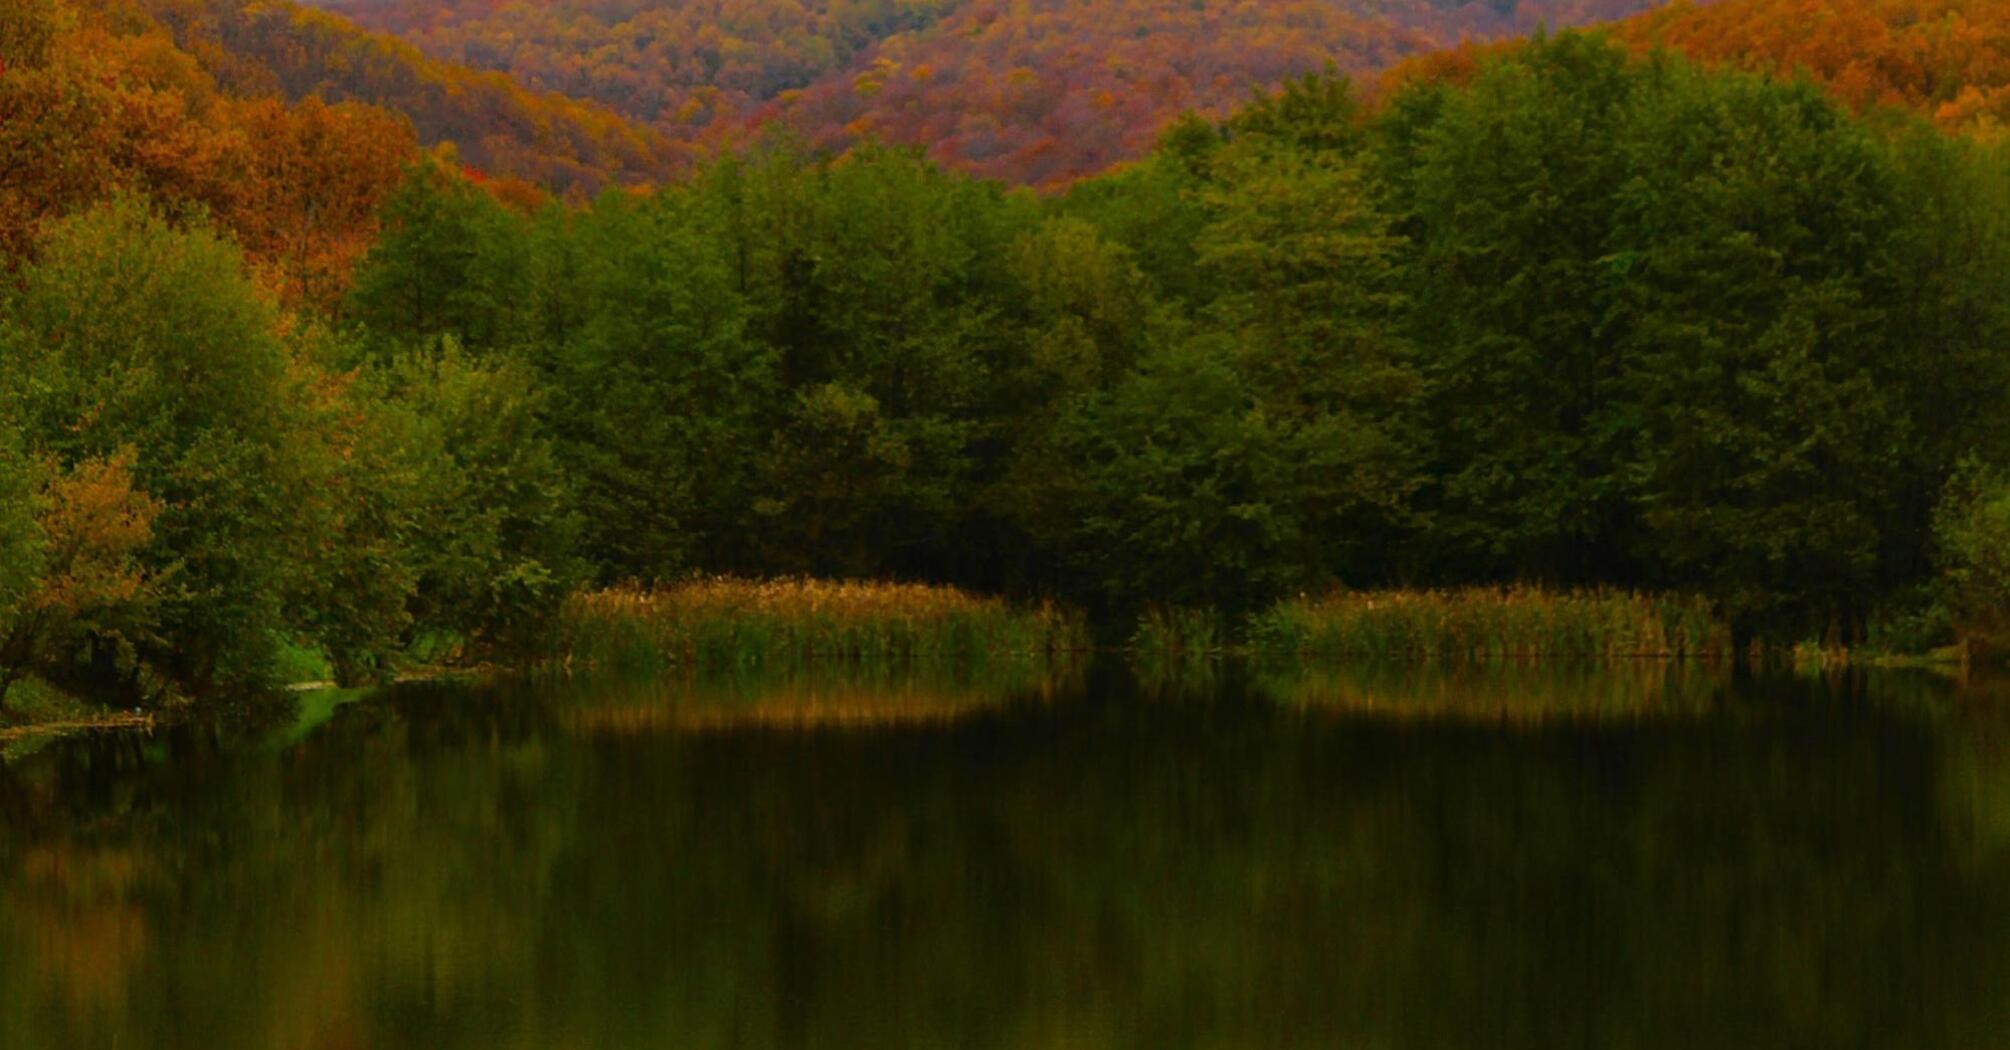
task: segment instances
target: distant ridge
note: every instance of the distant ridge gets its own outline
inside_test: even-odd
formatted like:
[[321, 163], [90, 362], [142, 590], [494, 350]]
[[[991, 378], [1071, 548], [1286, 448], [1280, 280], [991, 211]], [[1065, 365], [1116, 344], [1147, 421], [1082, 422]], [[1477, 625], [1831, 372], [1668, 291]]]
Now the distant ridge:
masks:
[[480, 170], [522, 178], [558, 190], [593, 191], [607, 185], [660, 181], [677, 168], [680, 155], [664, 135], [602, 106], [555, 93], [528, 91], [506, 75], [439, 60], [394, 37], [365, 30], [341, 16], [283, 0], [138, 0], [227, 91], [239, 95], [366, 102], [409, 116], [422, 143], [454, 142], [466, 164]]
[[1221, 115], [1287, 78], [1332, 66], [1346, 73], [1371, 73], [1409, 56], [1470, 39], [1493, 39], [1546, 26], [1578, 25], [1635, 14], [1652, 0], [1525, 0], [1456, 4], [1433, 0], [854, 0], [591, 0], [554, 5], [497, 0], [320, 0], [372, 29], [397, 33], [440, 59], [509, 72], [528, 88], [562, 91], [602, 102], [695, 150], [764, 121], [781, 120], [817, 146], [839, 149], [865, 136], [928, 148], [935, 158], [956, 168], [1019, 183], [1055, 185], [1144, 153], [1165, 123], [1188, 109]]
[[840, 150], [866, 138], [919, 147], [955, 169], [1021, 184], [1058, 186], [1143, 154], [1170, 119], [1189, 110], [1220, 117], [1289, 77], [1326, 68], [1357, 74], [1453, 71], [1485, 45], [1536, 29], [1611, 23], [1614, 35], [1640, 50], [1661, 45], [1710, 62], [1775, 73], [1805, 72], [1857, 108], [1901, 104], [1956, 129], [1994, 128], [2010, 119], [2010, 0], [1687, 0], [1655, 10], [1651, 0], [1530, 0], [1457, 4], [1436, 0], [592, 0], [550, 6], [510, 0], [321, 0], [318, 11], [284, 0], [145, 0], [232, 90], [367, 101], [409, 114], [423, 142], [456, 141], [470, 165], [564, 189], [654, 181], [769, 122], [787, 126], [816, 148]]

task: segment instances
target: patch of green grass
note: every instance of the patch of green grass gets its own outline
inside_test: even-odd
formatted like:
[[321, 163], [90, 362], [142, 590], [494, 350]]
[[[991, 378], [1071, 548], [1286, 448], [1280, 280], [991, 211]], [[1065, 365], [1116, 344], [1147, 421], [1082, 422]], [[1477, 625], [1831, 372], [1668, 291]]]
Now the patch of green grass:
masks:
[[15, 727], [29, 727], [53, 723], [79, 721], [102, 712], [98, 709], [36, 677], [29, 676], [13, 684], [4, 701], [4, 715], [0, 715], [0, 728]]
[[280, 640], [274, 671], [278, 681], [285, 685], [300, 685], [332, 681], [336, 677], [331, 663], [318, 646], [290, 639]]
[[17, 759], [33, 752], [64, 733], [95, 727], [151, 724], [148, 717], [130, 712], [113, 711], [90, 703], [30, 675], [14, 684], [5, 698], [4, 711], [0, 711], [0, 758]]

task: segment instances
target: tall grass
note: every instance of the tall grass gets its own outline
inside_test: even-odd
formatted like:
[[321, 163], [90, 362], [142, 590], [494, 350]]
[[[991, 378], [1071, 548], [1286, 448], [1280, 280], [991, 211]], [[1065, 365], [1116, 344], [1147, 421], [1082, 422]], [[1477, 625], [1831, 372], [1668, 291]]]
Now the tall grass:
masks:
[[1156, 662], [1182, 663], [1221, 655], [1231, 650], [1229, 625], [1217, 610], [1153, 605], [1142, 615], [1128, 643], [1128, 651], [1135, 657]]
[[1340, 592], [1323, 597], [1286, 600], [1254, 619], [1249, 630], [1250, 645], [1258, 654], [1320, 658], [1385, 658], [1418, 661], [1473, 661], [1542, 658], [1719, 658], [1731, 656], [1731, 632], [1703, 599], [1676, 595], [1647, 595], [1614, 590], [1557, 591], [1517, 587], [1375, 592]]
[[674, 667], [751, 667], [791, 661], [938, 658], [1025, 657], [1083, 650], [1090, 646], [1086, 623], [1079, 615], [1048, 603], [1021, 607], [947, 587], [877, 582], [840, 582], [794, 579], [758, 582], [729, 578], [713, 578], [648, 589], [619, 589], [577, 594], [561, 609], [549, 661], [564, 666], [593, 666], [644, 670]]

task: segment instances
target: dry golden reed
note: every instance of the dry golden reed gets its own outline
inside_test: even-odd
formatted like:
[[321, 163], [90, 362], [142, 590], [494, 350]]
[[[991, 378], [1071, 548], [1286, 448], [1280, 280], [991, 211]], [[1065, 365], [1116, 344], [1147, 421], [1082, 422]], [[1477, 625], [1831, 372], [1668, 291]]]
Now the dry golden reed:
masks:
[[951, 588], [916, 584], [789, 579], [757, 581], [718, 577], [647, 589], [616, 589], [580, 594], [570, 599], [560, 614], [553, 661], [568, 666], [668, 667], [675, 666], [749, 666], [786, 661], [1032, 656], [1084, 650], [1089, 644], [1087, 627], [1080, 615], [1049, 603], [1021, 606]]

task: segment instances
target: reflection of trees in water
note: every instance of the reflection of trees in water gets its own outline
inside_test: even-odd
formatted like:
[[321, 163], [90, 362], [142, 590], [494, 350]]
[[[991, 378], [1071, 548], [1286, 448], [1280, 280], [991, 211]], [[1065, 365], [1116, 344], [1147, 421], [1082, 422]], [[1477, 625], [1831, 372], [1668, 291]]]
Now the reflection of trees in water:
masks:
[[1861, 683], [1686, 684], [1673, 717], [1559, 719], [1519, 732], [1482, 720], [1359, 717], [1301, 698], [1275, 704], [1232, 673], [1215, 690], [1139, 701], [1099, 678], [1092, 699], [985, 707], [960, 722], [854, 731], [568, 732], [573, 709], [640, 701], [522, 689], [469, 698], [444, 687], [349, 709], [297, 748], [260, 753], [171, 739], [166, 757], [72, 749], [0, 775], [0, 1013], [21, 1046], [118, 1045], [727, 1046], [1917, 1046], [1986, 1044], [2009, 1033], [2010, 849], [2005, 720], [1984, 706], [1865, 697]]

